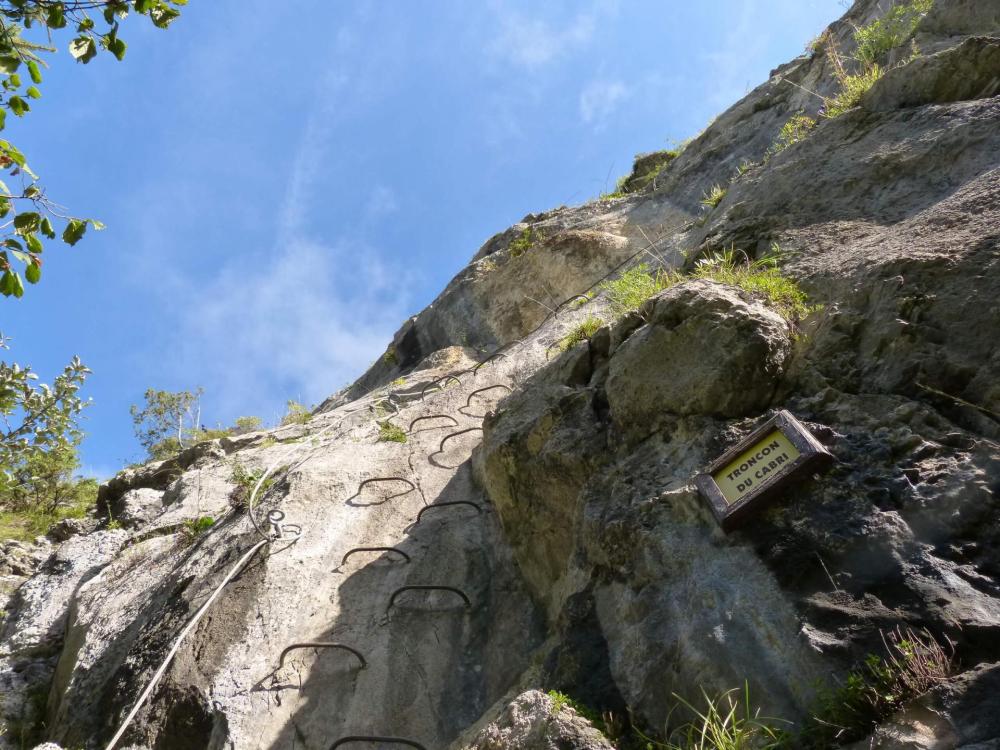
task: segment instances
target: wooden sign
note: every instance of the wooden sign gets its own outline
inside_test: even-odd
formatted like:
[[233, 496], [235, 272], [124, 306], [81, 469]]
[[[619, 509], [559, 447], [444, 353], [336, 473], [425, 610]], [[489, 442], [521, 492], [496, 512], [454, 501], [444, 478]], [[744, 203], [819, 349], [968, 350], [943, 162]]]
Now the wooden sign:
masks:
[[695, 482], [699, 491], [707, 500], [718, 523], [727, 532], [735, 528], [749, 516], [761, 509], [779, 488], [796, 479], [822, 468], [821, 464], [832, 459], [832, 455], [789, 412], [782, 410], [765, 422], [709, 466], [705, 473], [697, 475]]

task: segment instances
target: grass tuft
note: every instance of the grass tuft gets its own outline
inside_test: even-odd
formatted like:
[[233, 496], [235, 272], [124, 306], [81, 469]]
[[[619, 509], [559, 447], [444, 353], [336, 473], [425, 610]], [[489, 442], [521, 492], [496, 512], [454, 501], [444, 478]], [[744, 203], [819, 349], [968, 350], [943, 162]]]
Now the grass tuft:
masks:
[[643, 263], [622, 273], [617, 279], [605, 282], [600, 285], [600, 290], [607, 293], [609, 305], [612, 313], [616, 318], [638, 309], [650, 296], [679, 282], [683, 278], [680, 274], [659, 270], [651, 272], [647, 264]]
[[701, 201], [701, 204], [710, 208], [715, 208], [723, 199], [727, 193], [727, 189], [717, 184], [711, 187], [709, 191], [705, 193]]
[[564, 352], [572, 348], [578, 344], [589, 339], [603, 324], [602, 320], [594, 316], [590, 316], [572, 330], [559, 341], [558, 345], [559, 351]]
[[745, 683], [743, 691], [730, 690], [714, 698], [702, 690], [704, 708], [698, 709], [675, 694], [678, 704], [693, 714], [694, 719], [671, 732], [666, 741], [656, 741], [636, 731], [646, 743], [646, 748], [666, 750], [774, 750], [788, 746], [788, 736], [786, 732], [775, 727], [776, 719], [761, 718], [759, 709], [752, 709], [748, 687]]
[[830, 118], [838, 117], [859, 104], [862, 97], [884, 74], [885, 70], [877, 64], [873, 64], [855, 75], [844, 75], [840, 80], [842, 89], [834, 96], [826, 99], [823, 113], [825, 117]]
[[655, 294], [690, 278], [706, 279], [740, 288], [766, 304], [791, 322], [797, 322], [815, 309], [807, 304], [807, 297], [795, 281], [781, 274], [777, 264], [782, 249], [775, 244], [765, 258], [751, 261], [745, 254], [737, 252], [734, 248], [699, 259], [691, 273], [658, 270], [652, 273], [644, 263], [623, 273], [618, 279], [603, 283], [599, 289], [607, 293], [610, 310], [617, 317], [638, 309], [645, 301]]
[[895, 5], [881, 18], [855, 30], [854, 37], [857, 47], [855, 56], [865, 66], [871, 66], [879, 61], [891, 50], [904, 44], [913, 34], [920, 21], [933, 5], [933, 0], [913, 0], [912, 2]]
[[779, 153], [790, 146], [806, 139], [817, 123], [815, 119], [804, 114], [800, 111], [784, 123], [775, 142], [770, 149], [770, 153], [775, 154]]

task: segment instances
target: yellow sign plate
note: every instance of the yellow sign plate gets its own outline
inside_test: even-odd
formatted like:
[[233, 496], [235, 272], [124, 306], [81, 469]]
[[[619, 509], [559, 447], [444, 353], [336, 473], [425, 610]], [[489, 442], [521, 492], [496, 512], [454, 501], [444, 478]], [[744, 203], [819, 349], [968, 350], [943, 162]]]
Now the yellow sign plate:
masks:
[[750, 447], [721, 469], [713, 473], [712, 477], [729, 506], [735, 503], [764, 483], [784, 473], [790, 466], [793, 460], [800, 456], [800, 452], [782, 432], [776, 429]]

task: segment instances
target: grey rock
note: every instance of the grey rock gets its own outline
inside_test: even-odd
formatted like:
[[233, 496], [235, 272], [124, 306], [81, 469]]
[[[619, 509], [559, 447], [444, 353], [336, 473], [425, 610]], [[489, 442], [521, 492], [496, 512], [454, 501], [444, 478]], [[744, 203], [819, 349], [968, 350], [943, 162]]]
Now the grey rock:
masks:
[[609, 741], [584, 718], [568, 705], [557, 707], [551, 697], [537, 690], [532, 690], [519, 695], [503, 710], [502, 714], [479, 733], [472, 743], [462, 750], [614, 750]]
[[631, 334], [612, 354], [606, 389], [614, 421], [631, 429], [647, 424], [650, 416], [664, 412], [680, 415], [702, 414], [735, 417], [761, 412], [771, 402], [791, 351], [789, 325], [777, 314], [760, 303], [743, 298], [738, 291], [706, 280], [685, 282], [664, 291], [648, 301], [641, 312], [648, 323]]
[[116, 503], [117, 511], [113, 516], [124, 528], [139, 528], [149, 523], [163, 511], [164, 505], [164, 491], [151, 488], [136, 488], [123, 493]]
[[52, 525], [47, 534], [49, 538], [57, 542], [62, 542], [67, 540], [71, 537], [80, 534], [89, 533], [97, 528], [98, 522], [94, 519], [88, 519], [66, 518]]

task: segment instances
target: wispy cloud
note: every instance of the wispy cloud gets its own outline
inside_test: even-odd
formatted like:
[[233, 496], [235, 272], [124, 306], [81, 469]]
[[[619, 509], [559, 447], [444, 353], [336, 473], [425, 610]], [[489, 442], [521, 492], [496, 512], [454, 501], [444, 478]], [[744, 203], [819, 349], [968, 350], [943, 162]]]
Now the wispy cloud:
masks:
[[623, 81], [598, 79], [587, 84], [580, 93], [579, 102], [580, 116], [584, 122], [599, 128], [605, 125], [608, 119], [625, 101], [630, 95], [630, 88]]
[[606, 1], [594, 2], [561, 25], [556, 25], [536, 16], [529, 15], [511, 7], [507, 3], [499, 2], [492, 7], [500, 28], [488, 50], [497, 58], [527, 69], [536, 69], [558, 60], [572, 52], [585, 47], [593, 41], [602, 16], [615, 10], [618, 3]]
[[189, 346], [181, 346], [180, 361], [189, 361], [207, 351], [213, 352], [210, 362], [200, 362], [200, 370], [210, 373], [212, 393], [217, 394], [219, 412], [232, 413], [274, 400], [274, 394], [315, 402], [332, 393], [356, 375], [380, 353], [405, 314], [407, 277], [385, 265], [376, 249], [343, 239], [333, 246], [298, 238], [262, 263], [230, 265], [189, 302], [183, 325]]

